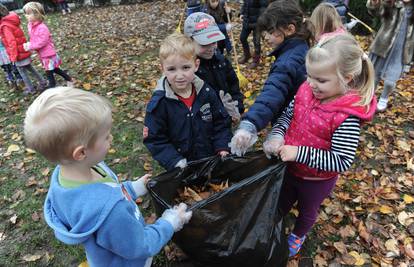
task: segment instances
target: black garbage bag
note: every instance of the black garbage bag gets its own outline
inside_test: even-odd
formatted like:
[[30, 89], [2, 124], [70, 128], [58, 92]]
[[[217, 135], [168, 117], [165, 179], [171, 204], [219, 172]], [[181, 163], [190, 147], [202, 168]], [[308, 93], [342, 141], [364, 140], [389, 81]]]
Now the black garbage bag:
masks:
[[208, 198], [193, 204], [189, 209], [193, 211], [192, 219], [183, 229], [174, 235], [173, 240], [191, 259], [196, 266], [220, 267], [244, 266], [253, 267], [267, 266], [278, 267], [286, 266], [288, 255], [288, 248], [282, 225], [283, 219], [277, 209], [278, 202], [285, 169], [285, 164], [275, 159], [268, 160], [262, 152], [254, 152], [242, 157], [230, 156], [223, 160], [219, 157], [212, 157], [192, 162], [184, 170], [176, 169], [162, 174], [150, 180], [147, 186], [152, 197], [157, 215], [160, 216], [165, 209], [170, 208], [175, 204], [174, 200], [178, 195], [177, 189], [193, 185], [199, 186], [209, 183], [220, 183], [228, 180], [230, 185], [227, 189], [212, 195]]

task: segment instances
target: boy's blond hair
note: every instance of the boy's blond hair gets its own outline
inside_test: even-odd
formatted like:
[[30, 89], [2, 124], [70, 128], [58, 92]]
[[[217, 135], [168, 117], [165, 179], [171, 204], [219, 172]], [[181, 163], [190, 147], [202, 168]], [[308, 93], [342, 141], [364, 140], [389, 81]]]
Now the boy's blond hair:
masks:
[[340, 28], [344, 28], [341, 18], [339, 14], [333, 5], [329, 3], [320, 3], [314, 10], [311, 15], [310, 19], [315, 28], [315, 39], [318, 40], [322, 34], [327, 33], [333, 32]]
[[104, 127], [111, 124], [112, 120], [111, 112], [112, 106], [110, 102], [106, 99], [93, 93], [78, 89], [66, 87], [58, 87], [47, 90], [37, 97], [27, 110], [24, 122], [24, 133], [26, 145], [30, 148], [38, 152], [52, 162], [62, 163], [71, 161], [73, 151], [77, 146], [82, 145], [88, 147], [93, 147], [97, 137]]
[[162, 43], [160, 48], [159, 55], [161, 63], [171, 55], [176, 55], [181, 56], [187, 59], [196, 59], [196, 48], [194, 43], [192, 39], [180, 33], [175, 32], [164, 39]]
[[44, 21], [46, 16], [44, 9], [42, 4], [38, 2], [28, 2], [23, 6], [23, 10], [25, 14], [32, 13], [36, 19], [37, 20]]

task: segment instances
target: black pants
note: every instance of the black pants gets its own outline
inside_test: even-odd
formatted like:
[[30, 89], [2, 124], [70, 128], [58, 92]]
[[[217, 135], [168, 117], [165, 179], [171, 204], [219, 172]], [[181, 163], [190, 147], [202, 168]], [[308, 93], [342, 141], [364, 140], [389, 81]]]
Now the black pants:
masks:
[[14, 64], [10, 64], [12, 63], [8, 64], [2, 65], [1, 66], [6, 73], [8, 78], [13, 81], [17, 79], [22, 79], [21, 76], [18, 71]]
[[253, 36], [254, 50], [256, 55], [260, 55], [261, 51], [260, 35], [256, 29], [256, 28], [249, 27], [248, 25], [243, 24], [242, 29], [240, 36], [240, 40], [243, 48], [245, 51], [249, 49], [249, 45], [247, 40], [250, 33], [253, 31]]
[[72, 78], [64, 71], [59, 68], [55, 68], [54, 70], [46, 71], [46, 75], [49, 83], [48, 86], [50, 88], [52, 88], [56, 86], [56, 81], [54, 77], [54, 73], [58, 74], [59, 75], [65, 79], [65, 81], [72, 81]]

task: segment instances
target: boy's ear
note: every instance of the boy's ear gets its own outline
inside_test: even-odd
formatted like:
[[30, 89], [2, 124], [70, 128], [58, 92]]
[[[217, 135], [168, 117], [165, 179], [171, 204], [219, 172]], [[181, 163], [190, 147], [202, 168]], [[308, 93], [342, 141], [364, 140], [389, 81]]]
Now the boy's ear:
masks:
[[198, 57], [195, 61], [195, 73], [198, 69], [200, 64], [200, 60]]
[[293, 24], [289, 24], [286, 29], [286, 33], [285, 31], [286, 36], [290, 36], [296, 33], [296, 26]]
[[82, 145], [76, 147], [75, 148], [72, 153], [72, 158], [76, 161], [80, 161], [85, 159], [86, 157], [86, 147]]

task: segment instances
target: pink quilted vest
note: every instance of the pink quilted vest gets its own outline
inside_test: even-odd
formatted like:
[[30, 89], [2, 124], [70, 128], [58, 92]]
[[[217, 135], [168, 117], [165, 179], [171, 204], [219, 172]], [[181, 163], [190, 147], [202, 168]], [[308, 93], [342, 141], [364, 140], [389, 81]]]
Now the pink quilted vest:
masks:
[[[360, 100], [360, 96], [351, 92], [345, 95], [327, 103], [322, 103], [314, 97], [309, 83], [305, 81], [300, 87], [295, 97], [294, 114], [289, 127], [285, 136], [285, 144], [296, 146], [307, 146], [320, 149], [331, 150], [331, 141], [334, 131], [340, 126], [343, 121], [351, 115], [359, 117], [363, 121], [368, 121], [372, 119], [375, 112], [376, 103], [375, 96], [371, 103], [368, 112], [365, 107], [357, 106], [352, 105]], [[289, 162], [288, 167], [289, 172], [294, 175], [306, 179], [329, 179], [337, 176], [338, 172], [333, 172], [323, 171], [315, 168], [311, 168], [306, 165], [295, 162]]]

